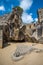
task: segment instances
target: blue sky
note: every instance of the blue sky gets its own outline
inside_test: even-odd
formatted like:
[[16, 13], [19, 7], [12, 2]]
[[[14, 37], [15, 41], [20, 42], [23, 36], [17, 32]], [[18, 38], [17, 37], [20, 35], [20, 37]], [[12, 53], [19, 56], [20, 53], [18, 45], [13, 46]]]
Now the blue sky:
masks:
[[38, 21], [37, 15], [37, 11], [39, 8], [43, 8], [43, 0], [0, 0], [0, 16], [6, 14], [6, 13], [10, 13], [12, 10], [13, 5], [14, 7], [17, 6], [21, 6], [19, 7], [23, 8], [24, 11], [22, 15], [22, 19], [24, 23], [31, 23], [33, 21]]

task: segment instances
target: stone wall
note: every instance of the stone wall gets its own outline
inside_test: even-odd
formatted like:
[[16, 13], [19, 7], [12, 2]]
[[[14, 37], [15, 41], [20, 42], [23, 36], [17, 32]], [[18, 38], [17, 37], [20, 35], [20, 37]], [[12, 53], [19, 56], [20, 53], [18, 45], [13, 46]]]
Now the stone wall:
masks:
[[38, 10], [38, 22], [42, 22], [43, 20], [43, 8], [39, 9]]
[[0, 29], [0, 48], [4, 47], [3, 46], [3, 31], [4, 30]]

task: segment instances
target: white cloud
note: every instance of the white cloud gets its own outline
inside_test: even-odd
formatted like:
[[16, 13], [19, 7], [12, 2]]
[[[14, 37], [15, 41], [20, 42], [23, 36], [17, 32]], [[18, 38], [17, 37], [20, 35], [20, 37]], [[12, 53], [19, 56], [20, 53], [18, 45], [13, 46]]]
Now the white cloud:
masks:
[[0, 10], [5, 11], [5, 9], [3, 5], [1, 7], [0, 5]]
[[36, 23], [38, 20], [38, 18], [33, 19], [35, 20]]
[[34, 21], [32, 17], [32, 13], [28, 14], [25, 12], [23, 12], [22, 17], [23, 22], [26, 23], [30, 23]]
[[21, 0], [20, 3], [20, 7], [23, 8], [24, 11], [28, 9], [30, 9], [31, 6], [33, 2], [33, 0]]
[[31, 23], [33, 21], [32, 14], [32, 13], [29, 14], [25, 11], [28, 10], [31, 8], [33, 1], [34, 0], [21, 0], [20, 3], [19, 7], [20, 5], [21, 9], [22, 7], [24, 11], [22, 15], [22, 19], [24, 23]]

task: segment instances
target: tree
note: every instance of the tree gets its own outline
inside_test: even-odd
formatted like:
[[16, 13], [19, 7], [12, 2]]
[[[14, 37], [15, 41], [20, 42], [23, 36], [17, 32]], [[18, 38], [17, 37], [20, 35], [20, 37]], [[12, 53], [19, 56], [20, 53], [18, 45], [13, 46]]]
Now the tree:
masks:
[[17, 8], [18, 13], [21, 15], [22, 15], [23, 11], [23, 9], [21, 7], [17, 6], [15, 7], [14, 8], [14, 9]]

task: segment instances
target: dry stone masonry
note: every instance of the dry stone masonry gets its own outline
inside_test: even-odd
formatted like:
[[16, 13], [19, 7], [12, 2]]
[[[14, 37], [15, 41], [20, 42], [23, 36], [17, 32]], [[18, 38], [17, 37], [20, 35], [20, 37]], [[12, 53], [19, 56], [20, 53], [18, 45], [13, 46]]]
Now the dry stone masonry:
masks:
[[12, 60], [17, 61], [23, 58], [25, 54], [29, 53], [27, 54], [29, 54], [33, 51], [37, 53], [43, 52], [43, 49], [40, 49], [36, 48], [32, 45], [33, 46], [28, 46], [23, 44], [19, 44], [16, 49], [15, 52], [14, 51], [11, 55]]

